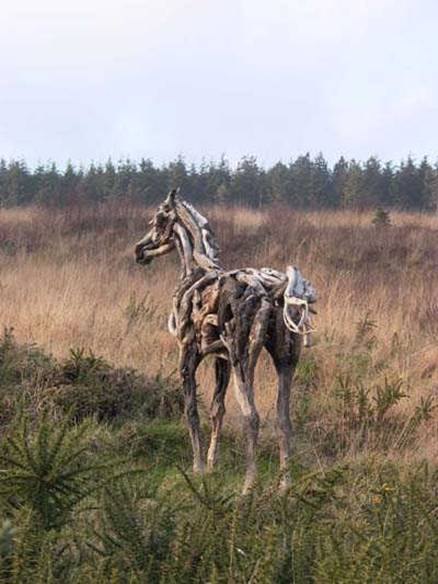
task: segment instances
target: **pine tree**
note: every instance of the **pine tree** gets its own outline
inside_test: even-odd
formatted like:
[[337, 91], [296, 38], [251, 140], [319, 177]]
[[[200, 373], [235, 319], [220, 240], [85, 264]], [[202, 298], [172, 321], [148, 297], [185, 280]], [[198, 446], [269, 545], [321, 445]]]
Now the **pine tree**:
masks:
[[241, 159], [234, 174], [231, 187], [233, 196], [239, 204], [247, 204], [253, 206], [260, 206], [264, 202], [266, 195], [265, 182], [266, 176], [262, 168], [260, 168], [255, 157], [249, 156]]
[[373, 224], [377, 227], [386, 227], [390, 225], [391, 224], [391, 220], [389, 212], [379, 206], [376, 210], [374, 216], [372, 220], [372, 224]]
[[8, 166], [3, 189], [3, 204], [9, 206], [25, 204], [31, 201], [32, 178], [29, 170], [26, 164], [23, 160], [18, 161], [11, 161]]
[[381, 171], [382, 175], [381, 182], [381, 193], [380, 200], [382, 205], [389, 206], [394, 206], [395, 195], [394, 172], [393, 164], [391, 162], [387, 162]]
[[348, 170], [344, 186], [343, 198], [342, 202], [343, 206], [360, 208], [363, 204], [364, 194], [364, 177], [362, 168], [360, 164], [354, 160], [351, 160], [348, 166]]
[[407, 162], [402, 162], [398, 171], [396, 174], [395, 180], [397, 187], [395, 203], [404, 209], [412, 209], [419, 205], [416, 202], [421, 200], [422, 196], [423, 183], [419, 171], [410, 155], [406, 161]]
[[438, 211], [438, 164], [436, 164], [435, 167], [430, 166], [426, 170], [424, 178], [424, 186], [425, 196], [424, 205], [425, 209], [432, 211]]
[[308, 206], [311, 200], [313, 191], [313, 171], [311, 158], [309, 152], [304, 156], [299, 156], [290, 166], [290, 171], [292, 188], [290, 202], [295, 206], [300, 207], [304, 207]]
[[210, 163], [208, 171], [208, 183], [207, 192], [210, 193], [214, 201], [223, 204], [231, 202], [232, 194], [231, 187], [232, 175], [228, 160], [223, 155], [218, 165]]
[[363, 183], [362, 204], [367, 207], [371, 207], [383, 202], [382, 200], [383, 190], [383, 180], [382, 182], [383, 175], [380, 161], [377, 157], [373, 156], [366, 161], [363, 171]]
[[151, 160], [142, 158], [139, 165], [138, 171], [139, 193], [139, 199], [143, 202], [150, 204], [151, 203], [156, 203], [161, 200], [162, 193], [166, 191], [167, 184], [164, 184], [163, 176], [159, 168], [156, 168]]
[[168, 182], [169, 180], [168, 188], [169, 190], [173, 188], [181, 188], [183, 193], [189, 191], [189, 181], [188, 174], [185, 162], [183, 157], [180, 156], [174, 161], [168, 164]]
[[423, 210], [431, 209], [431, 201], [430, 203], [431, 195], [430, 188], [433, 183], [433, 179], [431, 180], [433, 174], [433, 170], [426, 156], [421, 161], [418, 171], [419, 192], [415, 200], [415, 206]]
[[270, 200], [274, 202], [287, 202], [289, 194], [291, 190], [289, 169], [283, 162], [277, 162], [267, 173], [267, 182]]
[[321, 208], [333, 206], [335, 198], [332, 178], [329, 171], [327, 163], [321, 152], [314, 160], [312, 164], [312, 189], [309, 201], [310, 205], [315, 208]]
[[345, 184], [347, 179], [348, 173], [348, 163], [342, 155], [334, 166], [332, 174], [332, 180], [334, 192], [335, 205], [338, 207], [345, 198]]

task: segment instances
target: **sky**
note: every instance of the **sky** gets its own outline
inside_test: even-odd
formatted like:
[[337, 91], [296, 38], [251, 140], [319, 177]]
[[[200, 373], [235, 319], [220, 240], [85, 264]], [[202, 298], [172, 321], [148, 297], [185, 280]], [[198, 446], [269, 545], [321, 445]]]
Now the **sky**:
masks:
[[190, 162], [217, 160], [224, 154], [233, 164], [245, 155], [254, 155], [265, 166], [309, 152], [314, 155], [321, 151], [331, 163], [341, 156], [363, 160], [372, 154], [394, 162], [411, 155], [418, 159], [427, 154], [433, 162], [438, 158], [438, 2], [434, 0], [78, 0], [3, 0], [0, 16], [0, 158], [23, 158], [31, 165], [53, 161], [63, 165], [70, 159], [74, 164], [146, 157], [160, 164], [181, 156]]

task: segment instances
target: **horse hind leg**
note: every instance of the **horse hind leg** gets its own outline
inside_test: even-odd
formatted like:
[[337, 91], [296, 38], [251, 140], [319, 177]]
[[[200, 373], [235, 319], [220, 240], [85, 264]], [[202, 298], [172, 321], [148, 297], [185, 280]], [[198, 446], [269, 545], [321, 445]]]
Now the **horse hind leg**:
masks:
[[231, 367], [229, 361], [221, 358], [216, 358], [215, 363], [215, 370], [216, 384], [214, 393], [211, 404], [210, 413], [212, 428], [210, 443], [207, 456], [207, 468], [210, 472], [216, 463], [217, 457], [218, 444], [225, 412], [225, 397], [230, 378]]
[[290, 400], [293, 377], [300, 353], [301, 345], [301, 339], [286, 330], [282, 321], [282, 315], [278, 312], [277, 319], [269, 335], [266, 347], [272, 358], [278, 377], [278, 390], [276, 407], [277, 411], [277, 432], [279, 444], [280, 472], [281, 470], [280, 490], [284, 491], [289, 487], [291, 482], [289, 470], [292, 454], [293, 431], [290, 416]]
[[238, 363], [233, 369], [234, 386], [235, 394], [244, 418], [244, 429], [246, 436], [246, 471], [244, 484], [242, 493], [247, 494], [253, 487], [257, 477], [256, 454], [256, 450], [260, 421], [258, 413], [255, 405], [253, 388], [252, 384], [248, 383], [249, 371], [243, 372]]
[[256, 451], [260, 423], [260, 419], [256, 408], [254, 396], [254, 374], [257, 361], [264, 343], [271, 310], [271, 306], [267, 299], [262, 298], [259, 307], [253, 316], [253, 321], [244, 351], [240, 355], [235, 348], [242, 345], [238, 339], [231, 338], [227, 344], [232, 364], [235, 394], [244, 418], [244, 428], [246, 436], [246, 472], [242, 494], [247, 494], [253, 487], [257, 478]]
[[277, 429], [279, 444], [280, 468], [281, 473], [280, 486], [280, 490], [285, 491], [290, 485], [291, 480], [290, 478], [289, 469], [292, 453], [292, 428], [290, 416], [290, 396], [292, 381], [294, 370], [290, 365], [277, 366], [278, 382], [277, 411]]

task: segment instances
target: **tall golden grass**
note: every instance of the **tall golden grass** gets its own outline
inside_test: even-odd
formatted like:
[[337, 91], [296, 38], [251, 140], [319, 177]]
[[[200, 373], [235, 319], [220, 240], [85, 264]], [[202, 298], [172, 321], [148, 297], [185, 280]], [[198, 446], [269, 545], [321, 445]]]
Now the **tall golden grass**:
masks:
[[[332, 406], [341, 379], [366, 386], [372, 394], [387, 380], [401, 380], [408, 397], [397, 405], [398, 411], [410, 414], [425, 399], [438, 392], [438, 216], [393, 213], [391, 227], [378, 228], [371, 224], [371, 213], [335, 212], [296, 212], [287, 208], [274, 208], [264, 211], [214, 207], [203, 210], [210, 219], [222, 249], [223, 264], [229, 268], [246, 266], [283, 268], [289, 263], [297, 265], [318, 290], [319, 297], [315, 348], [305, 352], [296, 383], [296, 396], [308, 408], [309, 434], [313, 440], [324, 439], [323, 427], [327, 430], [338, 422], [339, 410]], [[119, 365], [128, 365], [149, 373], [173, 374], [177, 361], [177, 347], [166, 326], [173, 288], [179, 275], [178, 257], [164, 257], [145, 268], [136, 266], [133, 256], [133, 245], [143, 234], [153, 211], [123, 202], [92, 208], [73, 208], [63, 211], [28, 208], [0, 210], [0, 325], [13, 327], [18, 340], [38, 343], [56, 356], [64, 356], [71, 347], [85, 347]], [[265, 355], [257, 368], [257, 397], [266, 427], [270, 432], [275, 408], [275, 375]], [[422, 425], [420, 437], [404, 455], [438, 460], [438, 426], [436, 415]], [[199, 377], [200, 392], [206, 403], [213, 383], [208, 367], [202, 365]], [[228, 396], [229, 423], [237, 422], [237, 410], [231, 396]], [[319, 445], [310, 441], [305, 447], [317, 451]]]

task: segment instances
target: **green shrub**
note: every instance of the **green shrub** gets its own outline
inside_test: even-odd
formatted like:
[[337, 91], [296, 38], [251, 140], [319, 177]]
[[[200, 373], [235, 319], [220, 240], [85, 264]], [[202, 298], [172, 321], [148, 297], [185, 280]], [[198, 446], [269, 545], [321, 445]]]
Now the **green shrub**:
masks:
[[381, 207], [377, 207], [371, 223], [377, 227], [386, 227], [391, 225], [391, 219], [389, 211], [386, 210]]
[[[0, 341], [0, 366], [5, 375], [0, 385], [1, 405], [11, 404], [9, 415], [4, 417], [0, 445], [0, 581], [8, 584], [113, 582], [119, 584], [200, 582], [223, 583], [399, 583], [435, 584], [438, 580], [438, 473], [426, 465], [382, 462], [382, 450], [406, 448], [415, 438], [419, 425], [433, 416], [433, 397], [423, 399], [409, 415], [397, 406], [408, 397], [408, 386], [390, 375], [379, 383], [371, 383], [368, 373], [372, 367], [372, 327], [364, 321], [359, 329], [353, 354], [339, 357], [339, 378], [327, 394], [332, 414], [327, 424], [313, 423], [320, 410], [314, 408], [320, 372], [312, 357], [302, 362], [295, 381], [299, 403], [295, 416], [297, 439], [305, 435], [308, 444], [318, 445], [318, 453], [341, 456], [343, 464], [320, 457], [317, 471], [298, 450], [291, 467], [292, 485], [286, 493], [278, 494], [277, 454], [272, 441], [260, 450], [261, 481], [247, 497], [240, 496], [243, 468], [239, 442], [225, 432], [222, 448], [224, 452], [217, 472], [201, 479], [185, 472], [192, 462], [188, 435], [180, 419], [182, 393], [166, 379], [151, 380], [128, 369], [117, 369], [92, 354], [76, 349], [61, 363], [46, 356], [33, 346], [18, 346], [9, 330]], [[19, 419], [10, 420], [19, 404], [23, 411]]]
[[102, 563], [103, 575], [110, 580], [112, 574], [118, 573], [120, 581], [130, 581], [147, 582], [159, 580], [160, 566], [169, 553], [170, 543], [174, 528], [175, 515], [166, 503], [151, 499], [138, 481], [128, 479], [110, 488], [106, 488], [103, 493], [97, 527], [93, 529], [93, 540], [87, 541], [87, 546], [95, 553]]
[[56, 362], [33, 344], [18, 344], [14, 337], [12, 328], [5, 328], [0, 339], [0, 434], [5, 425], [14, 417], [20, 403], [25, 402], [29, 404], [34, 401], [31, 397], [36, 394], [41, 387], [51, 382], [56, 370]]
[[109, 464], [92, 457], [89, 448], [90, 439], [87, 435], [90, 428], [89, 423], [84, 423], [79, 426], [71, 426], [67, 420], [58, 423], [49, 419], [44, 415], [32, 430], [25, 416], [21, 417], [15, 428], [11, 428], [6, 436], [0, 452], [1, 471], [0, 476], [0, 496], [11, 511], [28, 505], [44, 529], [58, 528], [68, 521], [74, 507], [94, 490], [103, 479], [102, 471], [108, 470]]
[[272, 476], [245, 498], [237, 494], [230, 470], [203, 479], [193, 478], [184, 472], [170, 484], [168, 472], [162, 477], [163, 488], [152, 487], [150, 471], [120, 473], [110, 480], [117, 458], [95, 446], [97, 425], [83, 424], [77, 427], [45, 417], [32, 428], [22, 422], [12, 430], [2, 447], [0, 493], [0, 580], [11, 584], [63, 581], [67, 583], [101, 582], [134, 583], [225, 582], [298, 583], [413, 582], [433, 584], [438, 580], [438, 518], [436, 514], [438, 475], [423, 464], [407, 470], [370, 458], [349, 467], [337, 465], [316, 471], [296, 466], [293, 470], [293, 484], [283, 496], [277, 492], [278, 477]]
[[328, 453], [343, 454], [350, 452], [358, 453], [361, 449], [384, 452], [393, 449], [401, 449], [411, 445], [415, 439], [420, 425], [429, 419], [436, 406], [433, 396], [423, 398], [412, 414], [397, 410], [397, 406], [401, 401], [409, 398], [404, 382], [398, 378], [392, 379], [385, 377], [383, 383], [368, 387], [360, 381], [355, 381], [348, 376], [340, 375], [334, 388], [333, 399], [333, 408], [336, 413], [333, 423], [327, 427], [325, 435], [321, 438], [322, 444]]
[[17, 344], [11, 329], [6, 329], [0, 339], [0, 431], [6, 427], [20, 406], [35, 416], [43, 408], [56, 408], [70, 415], [75, 422], [91, 416], [99, 420], [114, 421], [129, 417], [154, 418], [179, 418], [183, 411], [183, 394], [179, 387], [171, 378], [158, 375], [153, 378], [142, 375], [130, 368], [115, 368], [103, 359], [83, 349], [72, 349], [68, 358], [60, 362], [45, 354], [33, 344]]
[[70, 351], [70, 357], [60, 364], [57, 377], [51, 387], [45, 389], [45, 397], [66, 412], [70, 412], [76, 421], [93, 415], [99, 420], [113, 420], [131, 416], [155, 418], [180, 416], [183, 410], [183, 396], [178, 386], [169, 379], [160, 376], [150, 379], [129, 368], [113, 368], [102, 358], [94, 356], [90, 351], [87, 355], [83, 349]]

